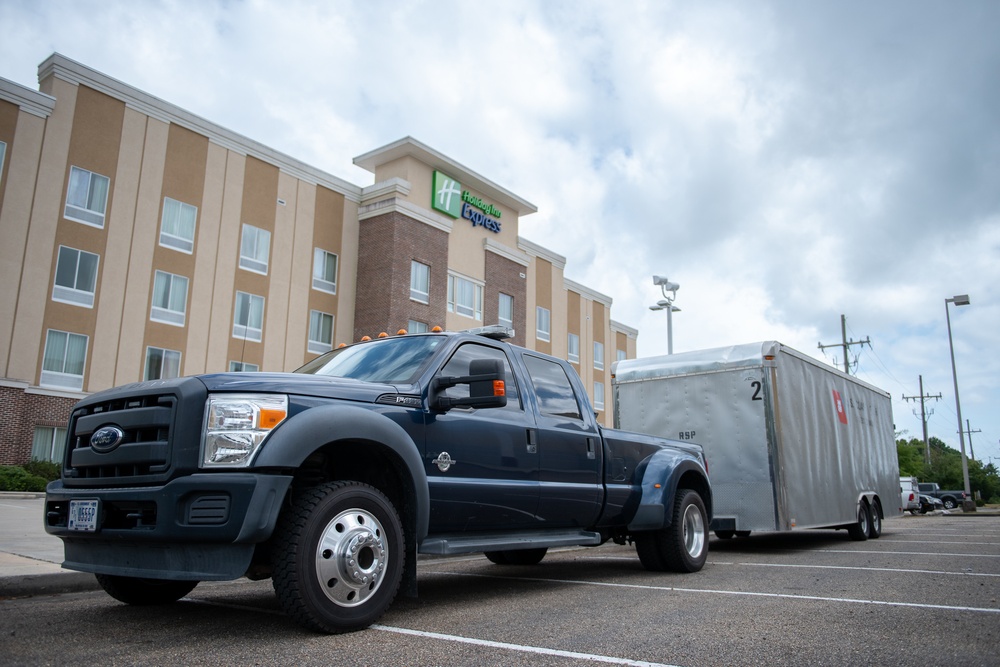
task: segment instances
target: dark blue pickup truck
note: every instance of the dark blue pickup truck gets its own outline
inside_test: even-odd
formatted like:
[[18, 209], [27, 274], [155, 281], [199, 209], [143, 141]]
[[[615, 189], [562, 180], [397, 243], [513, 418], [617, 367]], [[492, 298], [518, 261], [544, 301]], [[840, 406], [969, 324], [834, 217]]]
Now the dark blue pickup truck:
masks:
[[45, 529], [64, 540], [66, 568], [95, 573], [105, 591], [129, 604], [171, 603], [189, 593], [199, 581], [270, 577], [282, 608], [301, 625], [326, 633], [364, 629], [382, 615], [400, 590], [415, 596], [417, 554], [483, 553], [500, 565], [533, 565], [552, 547], [635, 542], [641, 562], [647, 569], [694, 572], [705, 564], [713, 505], [701, 447], [598, 426], [579, 377], [566, 361], [505, 343], [504, 329], [489, 326], [473, 332], [400, 335], [342, 347], [312, 361], [294, 373], [231, 373], [136, 383], [93, 394], [73, 408], [62, 476], [47, 488]]

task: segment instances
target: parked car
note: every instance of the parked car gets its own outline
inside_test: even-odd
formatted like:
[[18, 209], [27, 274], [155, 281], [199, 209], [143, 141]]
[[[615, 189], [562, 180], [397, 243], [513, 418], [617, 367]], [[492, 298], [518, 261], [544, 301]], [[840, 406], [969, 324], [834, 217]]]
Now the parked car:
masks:
[[944, 504], [940, 499], [924, 494], [919, 494], [919, 510], [910, 510], [912, 514], [925, 514], [930, 511], [945, 509]]
[[919, 493], [917, 477], [901, 476], [900, 479], [902, 510], [909, 511], [915, 515], [920, 508], [920, 504], [918, 498]]

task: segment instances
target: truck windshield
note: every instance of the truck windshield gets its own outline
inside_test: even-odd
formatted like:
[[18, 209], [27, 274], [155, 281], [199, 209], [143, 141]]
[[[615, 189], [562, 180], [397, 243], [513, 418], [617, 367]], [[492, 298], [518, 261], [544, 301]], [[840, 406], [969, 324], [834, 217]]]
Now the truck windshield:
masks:
[[313, 360], [295, 371], [299, 373], [334, 376], [380, 383], [413, 383], [423, 366], [436, 349], [444, 340], [444, 336], [425, 336], [410, 336], [365, 342], [334, 350]]

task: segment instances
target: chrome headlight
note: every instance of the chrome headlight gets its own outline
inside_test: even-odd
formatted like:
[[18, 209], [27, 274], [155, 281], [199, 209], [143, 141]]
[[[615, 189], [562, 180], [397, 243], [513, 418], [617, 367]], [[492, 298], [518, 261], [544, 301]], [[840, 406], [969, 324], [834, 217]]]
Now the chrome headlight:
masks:
[[233, 395], [221, 394], [209, 396], [206, 408], [206, 416], [202, 446], [202, 467], [247, 467], [269, 433], [287, 417], [287, 395], [255, 394]]

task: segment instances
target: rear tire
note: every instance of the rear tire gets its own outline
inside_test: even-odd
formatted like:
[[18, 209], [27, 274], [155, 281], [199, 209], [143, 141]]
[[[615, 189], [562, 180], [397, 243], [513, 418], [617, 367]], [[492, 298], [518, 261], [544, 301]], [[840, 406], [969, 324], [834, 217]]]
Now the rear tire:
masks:
[[707, 558], [709, 540], [707, 514], [703, 501], [696, 491], [689, 489], [679, 489], [675, 498], [673, 516], [670, 525], [660, 530], [636, 534], [635, 541], [638, 555], [642, 564], [648, 571], [669, 571], [689, 573], [701, 570]]
[[485, 552], [485, 556], [493, 563], [501, 565], [525, 565], [523, 566], [535, 565], [541, 562], [547, 553], [547, 548], [537, 548], [533, 549], [511, 550]]
[[96, 574], [96, 579], [107, 594], [123, 603], [138, 606], [149, 606], [173, 603], [191, 592], [197, 585], [199, 581], [178, 581], [127, 577], [114, 575]]
[[868, 540], [870, 519], [868, 505], [866, 501], [862, 500], [857, 507], [857, 517], [856, 522], [848, 527], [848, 532], [852, 540], [861, 541]]
[[389, 499], [378, 489], [356, 481], [339, 481], [300, 491], [280, 519], [273, 541], [273, 586], [282, 609], [301, 626], [321, 632], [340, 633], [364, 629], [379, 619], [394, 600], [402, 578], [405, 554], [402, 526], [396, 510]]
[[876, 499], [869, 507], [869, 524], [868, 535], [869, 539], [878, 539], [882, 533], [882, 518], [881, 507]]
[[950, 497], [946, 497], [942, 499], [944, 508], [949, 510], [954, 509], [958, 506], [957, 501]]

